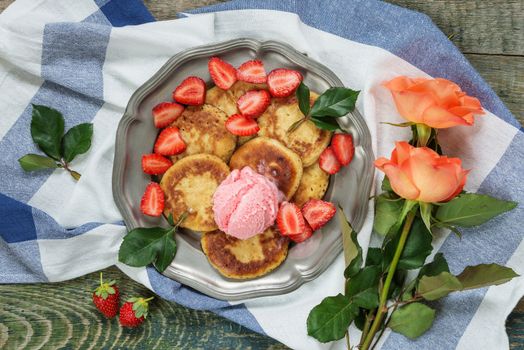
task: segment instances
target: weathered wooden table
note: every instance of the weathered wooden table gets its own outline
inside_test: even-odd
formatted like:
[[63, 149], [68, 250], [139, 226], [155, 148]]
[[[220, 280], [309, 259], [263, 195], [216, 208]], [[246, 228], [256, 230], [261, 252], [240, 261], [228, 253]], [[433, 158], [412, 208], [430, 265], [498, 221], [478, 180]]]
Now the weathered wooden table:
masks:
[[[172, 303], [157, 299], [153, 301], [149, 320], [141, 328], [134, 330], [121, 329], [115, 321], [104, 320], [91, 303], [91, 291], [98, 280], [98, 272], [65, 283], [33, 285], [0, 285], [0, 349], [37, 348], [56, 349], [60, 348], [119, 349], [171, 349], [175, 348], [186, 349], [210, 348], [233, 349], [285, 349], [285, 346], [269, 338], [257, 334], [208, 312], [190, 310]], [[395, 4], [426, 13], [447, 34], [494, 89], [522, 124], [524, 120], [524, 0], [499, 0], [495, 1], [471, 0], [440, 0], [436, 1], [416, 0], [390, 0]], [[158, 20], [173, 19], [177, 12], [218, 2], [217, 0], [144, 0], [147, 6]], [[524, 302], [520, 303], [508, 319], [507, 326], [512, 349], [524, 349]], [[134, 295], [146, 295], [150, 294], [145, 288], [129, 279], [115, 268], [105, 270], [105, 279], [117, 279], [125, 298]], [[14, 0], [0, 0], [0, 12], [9, 5]]]

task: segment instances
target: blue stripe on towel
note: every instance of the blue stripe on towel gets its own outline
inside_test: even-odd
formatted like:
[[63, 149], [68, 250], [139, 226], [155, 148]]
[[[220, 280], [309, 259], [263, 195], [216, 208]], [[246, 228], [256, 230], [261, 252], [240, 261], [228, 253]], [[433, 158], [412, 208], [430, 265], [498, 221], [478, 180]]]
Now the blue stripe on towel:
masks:
[[[96, 99], [103, 100], [103, 74], [102, 70], [110, 35], [110, 28], [86, 22], [82, 23], [55, 23], [46, 25], [44, 32], [44, 41], [42, 55], [42, 78], [49, 82], [53, 82], [73, 91], [78, 92]], [[79, 121], [90, 120], [94, 116], [94, 110], [79, 118]], [[81, 109], [76, 114], [84, 114]], [[65, 115], [66, 120], [72, 117]]]
[[128, 25], [137, 25], [155, 21], [155, 19], [144, 5], [142, 1], [138, 0], [113, 0], [109, 1], [103, 0], [94, 0], [99, 5], [101, 10], [114, 27], [120, 27]]
[[37, 238], [36, 231], [33, 219], [31, 208], [25, 204], [21, 203], [0, 193], [0, 213], [4, 213], [0, 217], [0, 236], [5, 242], [10, 243], [21, 242], [30, 240], [34, 240]]
[[2, 279], [1, 283], [23, 283], [44, 282], [48, 281], [43, 271], [41, 263], [38, 242], [34, 240], [7, 244], [0, 236], [0, 275]]
[[148, 277], [155, 292], [163, 298], [172, 301], [189, 308], [200, 310], [208, 310], [233, 321], [264, 335], [265, 333], [255, 318], [243, 304], [232, 306], [228, 302], [219, 300], [209, 297], [164, 276], [157, 272], [153, 267], [149, 266], [147, 270]]

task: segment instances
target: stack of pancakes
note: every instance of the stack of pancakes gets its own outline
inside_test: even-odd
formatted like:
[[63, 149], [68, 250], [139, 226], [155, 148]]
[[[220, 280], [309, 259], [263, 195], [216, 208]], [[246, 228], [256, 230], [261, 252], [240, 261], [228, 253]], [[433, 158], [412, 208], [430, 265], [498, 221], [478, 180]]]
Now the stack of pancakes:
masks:
[[237, 137], [225, 129], [225, 122], [229, 116], [238, 113], [236, 102], [245, 92], [252, 90], [267, 89], [266, 84], [254, 84], [238, 81], [227, 91], [214, 86], [207, 91], [204, 106], [188, 107], [173, 125], [178, 127], [187, 146], [185, 152], [173, 158], [174, 164], [163, 176], [160, 184], [165, 194], [165, 216], [172, 214], [175, 220], [186, 211], [190, 213], [180, 226], [203, 233], [201, 241], [202, 248], [211, 264], [224, 276], [236, 279], [243, 279], [259, 277], [268, 273], [280, 265], [286, 259], [289, 242], [287, 238], [280, 235], [276, 227], [270, 227], [266, 231], [246, 240], [240, 240], [218, 230], [212, 210], [212, 197], [217, 187], [229, 174], [231, 169], [240, 169], [247, 166], [273, 180], [288, 200], [301, 206], [311, 198], [322, 198], [328, 186], [330, 176], [319, 168], [318, 159], [321, 153], [330, 144], [331, 133], [317, 128], [309, 120], [291, 133], [287, 133], [288, 128], [295, 122], [303, 117], [295, 97], [283, 98], [273, 98], [269, 107], [257, 120], [260, 127], [259, 136]]

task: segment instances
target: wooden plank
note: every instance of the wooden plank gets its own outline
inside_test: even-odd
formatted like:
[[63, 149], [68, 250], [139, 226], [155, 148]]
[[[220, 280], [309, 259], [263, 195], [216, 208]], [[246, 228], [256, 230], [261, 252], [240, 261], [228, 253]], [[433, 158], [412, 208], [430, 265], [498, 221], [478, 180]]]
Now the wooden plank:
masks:
[[[35, 348], [55, 349], [60, 348], [78, 348], [107, 349], [112, 346], [117, 349], [204, 349], [212, 347], [226, 349], [286, 349], [285, 346], [270, 338], [260, 335], [210, 312], [192, 310], [170, 302], [157, 298], [152, 301], [148, 318], [140, 328], [131, 330], [119, 327], [117, 319], [107, 320], [96, 310], [91, 301], [92, 293], [98, 282], [98, 273], [94, 273], [68, 282], [50, 284], [16, 285], [0, 285], [0, 349]], [[151, 292], [141, 285], [133, 281], [114, 267], [104, 270], [104, 279], [115, 279], [120, 288], [122, 300], [135, 296], [151, 296]]]
[[521, 312], [515, 311], [510, 314], [507, 320], [506, 326], [508, 334], [510, 346], [510, 349], [519, 350], [524, 349], [524, 312], [520, 311]]
[[15, 1], [13, 0], [0, 0], [0, 13], [9, 5], [13, 2]]
[[524, 93], [524, 56], [483, 55], [473, 54], [466, 54], [467, 58], [470, 62], [480, 73], [482, 77], [486, 80], [509, 109], [519, 121], [524, 126], [524, 105], [523, 101]]
[[174, 19], [179, 12], [187, 11], [188, 10], [220, 3], [227, 0], [178, 0], [174, 1], [158, 0], [144, 0], [145, 4], [157, 20], [167, 20]]
[[435, 0], [431, 1], [423, 0], [388, 0], [388, 2], [424, 13], [429, 16], [440, 29], [448, 36], [453, 35], [453, 41], [463, 53], [507, 55], [524, 55], [524, 1], [520, 0]]

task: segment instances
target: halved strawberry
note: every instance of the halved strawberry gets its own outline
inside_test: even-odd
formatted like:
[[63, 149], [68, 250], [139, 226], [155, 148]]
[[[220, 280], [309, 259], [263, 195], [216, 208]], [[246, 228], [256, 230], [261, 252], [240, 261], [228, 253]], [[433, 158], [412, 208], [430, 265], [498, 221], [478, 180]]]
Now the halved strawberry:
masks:
[[162, 214], [164, 207], [164, 194], [159, 184], [152, 181], [146, 188], [141, 200], [140, 208], [143, 213], [150, 216], [159, 216]]
[[280, 68], [274, 70], [270, 72], [267, 78], [267, 82], [269, 90], [272, 96], [277, 97], [286, 97], [292, 95], [296, 89], [300, 84], [302, 80], [302, 75], [298, 71], [287, 69]]
[[289, 236], [298, 235], [302, 234], [306, 228], [306, 223], [304, 219], [303, 215], [300, 209], [296, 204], [285, 201], [281, 203], [277, 216], [277, 225], [282, 236]]
[[300, 243], [308, 239], [313, 235], [313, 231], [309, 224], [305, 223], [305, 228], [303, 232], [299, 234], [293, 235], [288, 236], [291, 240], [297, 243]]
[[230, 88], [237, 80], [237, 72], [235, 68], [230, 64], [224, 61], [217, 57], [212, 57], [208, 62], [208, 67], [211, 77], [217, 87], [226, 90]]
[[164, 129], [161, 131], [155, 143], [154, 148], [154, 152], [162, 155], [167, 156], [176, 155], [182, 153], [186, 149], [186, 145], [183, 140], [177, 127], [172, 126]]
[[205, 97], [205, 89], [206, 91], [205, 82], [201, 78], [194, 76], [190, 76], [181, 82], [181, 83], [173, 92], [173, 99], [178, 102], [182, 104], [189, 105], [200, 105], [204, 103]]
[[155, 127], [159, 128], [163, 128], [169, 125], [177, 119], [181, 115], [184, 110], [183, 106], [175, 102], [162, 102], [154, 107], [152, 110], [152, 114], [154, 119], [154, 123]]
[[172, 165], [173, 163], [168, 159], [159, 154], [147, 154], [142, 156], [142, 167], [143, 171], [147, 174], [155, 175], [162, 174], [168, 170]]
[[260, 129], [256, 121], [239, 114], [234, 114], [228, 118], [225, 124], [226, 129], [233, 134], [239, 136], [248, 136], [256, 134]]
[[245, 117], [250, 118], [256, 118], [262, 114], [266, 110], [270, 103], [271, 95], [265, 90], [253, 90], [247, 92], [239, 98], [237, 102], [237, 106], [239, 110]]
[[237, 72], [237, 79], [243, 81], [251, 83], [264, 83], [267, 81], [267, 77], [262, 61], [258, 60], [252, 60], [244, 62], [241, 66], [238, 67]]
[[354, 148], [352, 135], [348, 134], [335, 134], [332, 139], [331, 146], [338, 160], [343, 167], [349, 164], [353, 158], [354, 152]]
[[334, 216], [336, 212], [336, 208], [334, 204], [329, 202], [324, 201], [319, 199], [311, 199], [305, 203], [302, 208], [302, 214], [313, 230], [317, 230], [323, 226]]
[[319, 158], [319, 165], [322, 170], [329, 174], [333, 174], [337, 173], [340, 169], [341, 165], [336, 156], [331, 146], [329, 146], [322, 152]]

